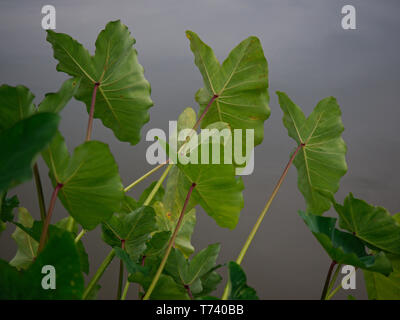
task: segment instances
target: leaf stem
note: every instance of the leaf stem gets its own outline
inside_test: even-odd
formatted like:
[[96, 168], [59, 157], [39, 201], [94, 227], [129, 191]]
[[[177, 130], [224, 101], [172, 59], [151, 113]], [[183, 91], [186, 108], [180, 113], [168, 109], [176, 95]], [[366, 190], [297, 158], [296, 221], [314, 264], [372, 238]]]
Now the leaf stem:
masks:
[[130, 283], [131, 282], [127, 281], [124, 288], [121, 298], [121, 300], [125, 300], [126, 298]]
[[329, 285], [327, 292], [329, 293], [332, 289], [337, 279], [339, 273], [342, 266], [342, 264], [338, 264], [336, 268], [335, 272]]
[[72, 233], [74, 229], [75, 223], [75, 221], [72, 216], [69, 216], [68, 219], [66, 229], [67, 231]]
[[[342, 283], [339, 284], [341, 285], [339, 285], [333, 290], [329, 293], [327, 295], [326, 300], [330, 300], [342, 287]], [[350, 276], [358, 269], [356, 268], [351, 272]], [[332, 286], [333, 288], [333, 283]]]
[[33, 171], [35, 180], [35, 182], [37, 193], [39, 205], [41, 217], [42, 222], [44, 222], [46, 217], [46, 209], [41, 180], [39, 170], [37, 163], [35, 163], [33, 167]]
[[209, 110], [212, 104], [218, 97], [217, 93], [216, 95], [215, 93], [212, 98], [210, 100], [206, 107], [202, 113], [193, 127], [192, 130], [196, 130]]
[[108, 255], [104, 260], [89, 283], [83, 294], [82, 299], [86, 301], [88, 297], [91, 292], [103, 274], [106, 269], [109, 265], [113, 259], [115, 255], [115, 251], [113, 248]]
[[171, 164], [170, 163], [164, 172], [148, 196], [143, 204], [144, 206], [148, 206], [152, 200], [163, 182], [167, 176], [173, 165]]
[[194, 298], [189, 285], [184, 285], [184, 287], [187, 292], [190, 299], [191, 300], [195, 299]]
[[[122, 295], [122, 290], [124, 275], [124, 265], [122, 259], [120, 259], [120, 264], [118, 281], [117, 298], [115, 299], [120, 300]], [[125, 250], [125, 240], [121, 240], [121, 246], [122, 250]]]
[[151, 175], [156, 172], [164, 166], [167, 164], [165, 163], [161, 163], [156, 167], [149, 171], [141, 177], [132, 183], [124, 189], [124, 192], [127, 192], [142, 181], [144, 180]]
[[82, 229], [75, 239], [75, 241], [74, 239], [75, 243], [78, 243], [85, 234], [86, 234], [87, 230], [83, 229]]
[[88, 124], [87, 128], [86, 141], [89, 141], [91, 138], [93, 121], [95, 106], [95, 105], [97, 90], [100, 85], [99, 81], [98, 83], [97, 81], [94, 85], [92, 96], [91, 105], [89, 115]]
[[191, 195], [193, 191], [196, 186], [196, 183], [192, 183], [192, 184], [187, 194], [183, 207], [171, 238], [163, 258], [155, 275], [144, 297], [143, 296], [143, 300], [149, 300], [150, 297], [159, 279], [167, 261], [169, 255], [173, 246], [178, 232], [182, 222], [187, 205], [190, 199]]
[[62, 185], [64, 184], [58, 183], [55, 188], [52, 195], [48, 210], [43, 226], [38, 249], [38, 254], [43, 250], [47, 237], [48, 230], [53, 211], [57, 197], [59, 190], [64, 186]]
[[328, 289], [330, 282], [331, 277], [332, 275], [333, 269], [337, 263], [333, 260], [330, 265], [326, 278], [323, 290], [321, 296], [320, 300], [325, 300], [327, 295]]
[[[269, 209], [281, 186], [296, 156], [300, 150], [306, 145], [300, 144], [293, 153], [288, 162], [272, 193], [265, 206], [263, 210], [260, 214], [248, 237], [237, 258], [236, 263], [240, 265], [242, 262], [247, 251], [265, 216]], [[229, 279], [223, 294], [222, 300], [227, 300], [229, 293]]]

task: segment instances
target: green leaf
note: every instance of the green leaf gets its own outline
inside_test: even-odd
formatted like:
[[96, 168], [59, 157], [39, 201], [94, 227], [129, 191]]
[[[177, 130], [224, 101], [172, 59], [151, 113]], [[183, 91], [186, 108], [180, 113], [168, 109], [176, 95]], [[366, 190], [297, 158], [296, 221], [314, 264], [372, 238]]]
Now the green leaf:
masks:
[[182, 285], [187, 285], [191, 286], [204, 275], [210, 271], [211, 269], [215, 267], [217, 258], [220, 250], [220, 244], [212, 244], [195, 255], [190, 261], [186, 259], [180, 250], [174, 249], [171, 253], [169, 257], [165, 268], [166, 272], [167, 272], [174, 276], [176, 282], [184, 284]]
[[21, 85], [14, 87], [7, 85], [2, 85], [0, 88], [0, 133], [9, 128], [13, 126], [19, 121], [24, 119], [32, 115], [35, 111], [35, 107], [33, 103], [34, 96], [29, 89]]
[[[195, 209], [191, 209], [190, 211], [186, 212], [174, 243], [176, 248], [178, 248], [186, 256], [184, 257], [188, 257], [194, 252], [194, 248], [191, 243], [191, 239], [194, 229], [196, 222], [196, 218]], [[177, 223], [179, 217], [171, 212], [166, 210], [162, 202], [155, 202], [153, 206], [156, 212], [157, 230], [161, 230], [166, 231], [173, 232]]]
[[113, 156], [106, 144], [96, 141], [89, 141], [84, 143], [76, 148], [72, 156], [70, 156], [66, 147], [63, 137], [58, 133], [49, 146], [42, 154], [45, 161], [50, 170], [50, 175], [55, 186], [58, 183], [63, 184], [58, 196], [70, 215], [86, 229], [90, 230], [96, 227], [100, 223], [109, 219], [113, 213], [120, 210], [124, 195], [122, 183], [118, 172], [118, 168]]
[[[80, 299], [83, 293], [84, 287], [84, 280], [81, 272], [79, 258], [73, 237], [67, 232], [52, 235], [44, 249], [38, 256], [34, 263], [24, 272], [19, 272], [5, 261], [0, 260], [0, 282], [1, 286], [0, 295], [0, 299], [14, 300], [25, 299], [29, 300], [36, 299]], [[41, 283], [44, 276], [41, 268], [46, 265], [52, 265], [56, 271], [56, 289], [52, 290], [43, 290]]]
[[55, 93], [46, 93], [45, 97], [38, 107], [38, 112], [48, 112], [59, 113], [63, 109], [76, 93], [79, 87], [80, 82], [80, 78], [72, 78], [65, 81], [62, 85], [59, 91]]
[[119, 140], [129, 142], [133, 145], [140, 141], [140, 131], [143, 125], [149, 121], [148, 109], [153, 105], [150, 95], [150, 86], [143, 73], [143, 67], [138, 63], [136, 51], [133, 47], [135, 39], [131, 37], [127, 27], [118, 20], [108, 23], [100, 33], [96, 41], [96, 53], [92, 57], [87, 50], [79, 43], [68, 35], [48, 30], [47, 40], [53, 45], [54, 56], [59, 62], [56, 69], [75, 77], [82, 78], [76, 98], [85, 103], [89, 113], [93, 90], [95, 83], [100, 83], [97, 94], [94, 117], [100, 118], [105, 126], [111, 129]]
[[375, 272], [364, 271], [364, 279], [365, 279], [368, 296], [369, 300], [400, 300], [400, 272], [392, 273], [388, 276], [383, 275], [379, 273]]
[[254, 129], [254, 145], [260, 144], [263, 140], [264, 122], [270, 116], [268, 89], [268, 67], [259, 38], [253, 37], [247, 38], [232, 50], [221, 66], [210, 48], [193, 32], [187, 30], [186, 34], [190, 41], [190, 46], [195, 58], [195, 63], [203, 76], [204, 87], [196, 93], [196, 100], [200, 106], [200, 113], [202, 113], [213, 96], [218, 95], [202, 121], [202, 129], [212, 123], [220, 121], [228, 123], [232, 129]]
[[40, 113], [20, 121], [13, 126], [3, 131], [0, 135], [0, 150], [2, 150], [0, 157], [0, 193], [25, 181], [31, 179], [32, 175], [32, 165], [38, 155], [48, 144], [52, 139], [56, 132], [59, 120], [59, 116], [51, 113]]
[[354, 198], [351, 193], [344, 201], [343, 206], [335, 202], [334, 201], [334, 206], [340, 218], [339, 223], [340, 227], [353, 233], [358, 238], [373, 246], [382, 250], [396, 254], [400, 254], [400, 226], [385, 208], [372, 206], [363, 200]]
[[[34, 221], [32, 227], [30, 228], [21, 223], [15, 222], [14, 224], [19, 228], [30, 236], [35, 242], [39, 243], [42, 231], [43, 225], [43, 221]], [[73, 242], [76, 246], [77, 251], [79, 256], [79, 260], [82, 272], [89, 274], [89, 261], [88, 256], [81, 240], [77, 243]], [[49, 225], [49, 229], [48, 233], [50, 237], [59, 236], [66, 232], [67, 232], [75, 239], [77, 234], [73, 232], [72, 233], [65, 229], [66, 225], [62, 220], [53, 225]]]
[[245, 274], [241, 267], [235, 262], [232, 261], [228, 264], [230, 284], [231, 287], [229, 297], [230, 300], [259, 300], [255, 290], [247, 285], [247, 279]]
[[344, 129], [341, 119], [341, 112], [335, 98], [331, 97], [326, 98], [320, 101], [307, 119], [299, 107], [293, 103], [285, 93], [281, 92], [276, 92], [279, 98], [279, 102], [284, 114], [283, 122], [288, 131], [289, 136], [293, 138], [299, 145], [304, 145], [299, 152], [294, 161], [294, 163], [298, 171], [298, 187], [305, 199], [307, 204], [307, 211], [317, 214], [321, 214], [325, 212], [330, 208], [331, 204], [330, 200], [320, 193], [335, 194], [339, 187], [339, 182], [341, 178], [347, 171], [347, 166], [345, 158], [347, 147], [341, 136]]
[[[10, 262], [10, 264], [18, 269], [27, 269], [31, 264], [34, 260], [36, 256], [38, 247], [38, 242], [34, 240], [31, 236], [17, 226], [11, 237], [17, 242], [18, 250], [14, 258]], [[18, 210], [18, 222], [27, 228], [31, 228], [33, 226], [34, 220], [27, 210], [21, 206]]]
[[120, 247], [123, 239], [125, 242], [125, 249], [133, 261], [136, 263], [140, 256], [146, 249], [146, 243], [150, 238], [151, 233], [156, 230], [156, 224], [155, 213], [152, 207], [144, 206], [128, 214], [115, 214], [107, 221], [103, 223], [102, 228], [103, 232], [102, 237], [106, 243], [113, 247]]
[[15, 195], [10, 198], [6, 198], [7, 193], [3, 192], [5, 193], [0, 198], [0, 220], [4, 222], [9, 222], [13, 221], [14, 217], [13, 210], [19, 206], [19, 201], [17, 196]]
[[171, 231], [162, 231], [154, 234], [147, 244], [147, 248], [144, 254], [144, 256], [148, 257], [161, 255], [164, 251], [169, 241], [171, 235]]
[[367, 254], [363, 242], [352, 234], [341, 231], [335, 228], [337, 218], [324, 217], [299, 211], [299, 215], [304, 221], [310, 230], [331, 258], [333, 260], [340, 264], [352, 265], [359, 268], [367, 270], [379, 272], [388, 275], [392, 269], [391, 263], [382, 251], [375, 256]]

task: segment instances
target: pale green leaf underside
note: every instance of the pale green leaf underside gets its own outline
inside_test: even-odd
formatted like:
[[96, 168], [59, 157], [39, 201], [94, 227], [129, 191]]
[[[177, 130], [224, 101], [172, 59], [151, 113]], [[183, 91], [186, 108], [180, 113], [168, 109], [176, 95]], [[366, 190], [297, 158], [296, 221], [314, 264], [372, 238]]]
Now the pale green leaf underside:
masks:
[[195, 57], [195, 63], [203, 76], [204, 87], [197, 92], [196, 99], [200, 106], [200, 113], [202, 113], [210, 100], [214, 95], [218, 96], [202, 121], [202, 129], [210, 124], [218, 121], [229, 123], [232, 129], [254, 129], [254, 141], [256, 146], [263, 141], [263, 124], [270, 115], [268, 89], [268, 66], [259, 40], [255, 37], [250, 37], [246, 39], [233, 49], [221, 66], [210, 48], [193, 32], [187, 30], [186, 34], [190, 41], [191, 49]]
[[59, 62], [56, 70], [65, 72], [74, 77], [82, 78], [76, 98], [85, 103], [89, 113], [93, 89], [96, 82], [100, 83], [97, 94], [94, 118], [100, 118], [105, 126], [111, 129], [119, 140], [137, 144], [140, 140], [140, 131], [143, 125], [149, 121], [148, 109], [153, 105], [150, 95], [150, 85], [144, 77], [143, 70], [137, 59], [137, 53], [133, 46], [136, 40], [131, 37], [127, 27], [118, 20], [107, 24], [106, 28], [101, 31], [96, 41], [96, 53], [92, 57], [87, 50], [79, 43], [67, 35], [49, 30], [47, 40], [53, 45], [54, 56]]
[[49, 146], [42, 154], [45, 161], [49, 168], [54, 185], [61, 182], [63, 185], [59, 192], [59, 197], [64, 206], [74, 219], [78, 222], [86, 229], [90, 230], [94, 228], [101, 222], [108, 220], [112, 214], [120, 209], [124, 195], [122, 183], [119, 175], [117, 165], [107, 145], [97, 141], [89, 141], [84, 143], [76, 148], [72, 156], [70, 156], [64, 142], [62, 136], [58, 133]]
[[283, 122], [288, 131], [289, 136], [295, 140], [298, 145], [303, 144], [303, 146], [296, 157], [294, 163], [298, 171], [298, 187], [305, 198], [307, 205], [307, 210], [315, 214], [321, 214], [325, 212], [330, 208], [331, 204], [330, 200], [320, 193], [335, 194], [338, 190], [341, 177], [347, 172], [347, 166], [345, 158], [347, 147], [341, 136], [344, 128], [341, 119], [341, 112], [335, 98], [331, 97], [326, 98], [320, 101], [307, 119], [300, 108], [292, 102], [288, 96], [282, 92], [277, 92], [280, 105], [284, 113]]

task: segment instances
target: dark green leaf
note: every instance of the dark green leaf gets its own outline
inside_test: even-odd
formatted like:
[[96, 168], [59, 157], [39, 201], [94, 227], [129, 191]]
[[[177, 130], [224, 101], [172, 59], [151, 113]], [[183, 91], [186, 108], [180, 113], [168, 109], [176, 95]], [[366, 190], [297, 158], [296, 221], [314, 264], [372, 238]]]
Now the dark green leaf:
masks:
[[389, 274], [391, 272], [392, 268], [391, 264], [383, 252], [378, 253], [376, 256], [368, 255], [365, 250], [364, 243], [352, 234], [341, 231], [335, 228], [337, 218], [324, 217], [310, 214], [299, 211], [299, 214], [319, 242], [331, 258], [338, 263], [343, 264], [352, 265], [366, 270], [375, 271], [385, 274]]
[[51, 113], [41, 113], [20, 121], [13, 126], [3, 131], [0, 135], [0, 150], [2, 151], [0, 157], [0, 193], [25, 181], [31, 179], [32, 175], [32, 165], [39, 153], [49, 144], [56, 132], [59, 120], [59, 116]]
[[72, 78], [65, 81], [62, 85], [59, 91], [55, 93], [46, 93], [45, 97], [38, 107], [38, 112], [48, 112], [59, 113], [63, 109], [76, 93], [80, 83], [80, 78]]
[[259, 300], [255, 290], [247, 285], [247, 279], [245, 274], [241, 267], [235, 262], [231, 261], [228, 265], [229, 271], [230, 286], [231, 286], [230, 290], [229, 299], [232, 300]]
[[372, 206], [362, 200], [354, 198], [351, 193], [344, 201], [343, 206], [335, 202], [334, 203], [335, 208], [340, 217], [339, 222], [340, 227], [353, 233], [358, 238], [373, 246], [382, 250], [396, 254], [400, 254], [400, 226], [385, 208]]
[[14, 217], [13, 210], [19, 206], [19, 201], [17, 196], [15, 195], [10, 198], [6, 198], [6, 194], [5, 191], [2, 197], [0, 197], [0, 220], [6, 222], [8, 222], [13, 221]]

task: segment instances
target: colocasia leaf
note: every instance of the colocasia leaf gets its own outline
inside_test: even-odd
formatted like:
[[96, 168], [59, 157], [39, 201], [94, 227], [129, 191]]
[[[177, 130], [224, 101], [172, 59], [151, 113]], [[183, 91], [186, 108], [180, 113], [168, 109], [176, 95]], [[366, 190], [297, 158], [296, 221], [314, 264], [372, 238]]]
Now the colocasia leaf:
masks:
[[201, 123], [202, 129], [215, 122], [227, 122], [232, 129], [254, 129], [254, 144], [258, 145], [263, 141], [264, 122], [270, 116], [268, 89], [268, 66], [259, 39], [255, 37], [250, 37], [246, 39], [233, 49], [221, 66], [210, 48], [193, 32], [187, 30], [186, 34], [190, 42], [190, 46], [195, 58], [195, 63], [203, 76], [204, 87], [196, 93], [196, 100], [200, 105], [200, 113], [202, 113], [213, 96], [218, 95]]
[[[6, 261], [0, 260], [0, 299], [14, 300], [25, 299], [29, 300], [36, 299], [81, 299], [84, 288], [84, 279], [81, 270], [79, 257], [72, 235], [67, 232], [51, 235], [49, 240], [43, 251], [37, 257], [28, 270], [19, 273], [17, 269], [9, 265]], [[47, 265], [53, 266], [55, 270], [55, 289], [49, 290], [44, 290], [42, 286], [42, 281], [45, 275], [42, 272], [42, 268]]]
[[63, 109], [76, 93], [79, 87], [80, 82], [80, 78], [72, 78], [65, 81], [62, 85], [59, 91], [55, 93], [46, 93], [45, 97], [38, 107], [38, 112], [48, 112], [59, 113]]
[[16, 123], [11, 127], [5, 130], [0, 133], [0, 193], [25, 181], [31, 179], [32, 175], [32, 165], [38, 155], [50, 142], [56, 133], [59, 120], [59, 115], [48, 113], [42, 113], [33, 115]]
[[84, 143], [76, 148], [72, 157], [69, 154], [63, 138], [58, 132], [56, 136], [52, 141], [50, 145], [42, 154], [45, 161], [50, 170], [50, 175], [55, 186], [58, 183], [64, 184], [58, 195], [64, 206], [73, 218], [86, 229], [90, 230], [96, 227], [100, 223], [109, 219], [113, 213], [120, 210], [124, 195], [122, 183], [118, 172], [118, 168], [113, 156], [106, 144], [96, 141], [89, 141]]
[[376, 256], [370, 255], [366, 253], [364, 243], [354, 235], [339, 230], [335, 228], [337, 218], [323, 217], [299, 211], [299, 214], [311, 231], [328, 254], [330, 258], [340, 264], [346, 264], [361, 268], [366, 270], [379, 272], [387, 275], [392, 271], [392, 267], [391, 263], [383, 252], [376, 254]]
[[294, 163], [298, 171], [298, 187], [305, 199], [307, 204], [307, 210], [314, 214], [322, 214], [330, 208], [331, 204], [330, 200], [321, 193], [330, 194], [335, 194], [339, 187], [339, 182], [341, 178], [347, 171], [347, 166], [345, 158], [346, 152], [346, 144], [340, 136], [344, 129], [341, 119], [341, 112], [335, 98], [331, 97], [321, 100], [317, 105], [311, 114], [307, 119], [299, 107], [293, 103], [285, 93], [281, 92], [277, 92], [279, 98], [279, 102], [284, 114], [283, 122], [288, 131], [289, 136], [293, 138], [298, 145], [303, 145], [299, 153], [295, 158]]
[[[27, 269], [31, 264], [34, 260], [37, 254], [38, 242], [33, 239], [30, 235], [18, 227], [17, 226], [12, 236], [17, 244], [18, 250], [14, 258], [10, 262], [10, 264], [18, 269]], [[18, 222], [27, 228], [32, 228], [34, 221], [32, 217], [26, 209], [21, 206], [18, 211]]]
[[9, 222], [13, 221], [14, 217], [14, 212], [13, 214], [14, 209], [18, 207], [19, 205], [19, 201], [17, 196], [15, 195], [10, 198], [7, 198], [7, 194], [5, 191], [1, 197], [0, 195], [0, 220], [4, 222]]
[[14, 87], [6, 85], [2, 85], [0, 88], [0, 133], [16, 124], [17, 122], [26, 118], [32, 115], [35, 111], [35, 107], [33, 103], [34, 96], [29, 89], [23, 86], [18, 86]]
[[400, 255], [400, 226], [385, 208], [372, 206], [362, 200], [354, 198], [351, 193], [344, 201], [343, 206], [335, 202], [334, 201], [334, 206], [340, 218], [339, 223], [340, 227], [349, 231], [367, 244], [384, 251]]
[[75, 97], [85, 103], [89, 113], [94, 84], [99, 83], [96, 101], [94, 117], [100, 118], [105, 126], [111, 129], [119, 140], [129, 142], [133, 145], [140, 141], [140, 131], [143, 125], [149, 121], [148, 109], [153, 105], [150, 95], [150, 86], [143, 73], [143, 67], [138, 63], [136, 51], [133, 47], [135, 39], [131, 37], [127, 27], [118, 20], [107, 24], [105, 29], [101, 31], [96, 41], [96, 53], [92, 57], [87, 50], [78, 42], [67, 35], [48, 30], [47, 40], [53, 45], [54, 56], [59, 62], [57, 70], [82, 79]]
[[241, 267], [235, 262], [231, 261], [228, 265], [229, 271], [230, 286], [231, 286], [230, 290], [229, 299], [232, 300], [257, 300], [259, 299], [255, 290], [247, 285], [247, 279], [245, 274]]
[[155, 213], [152, 207], [144, 206], [128, 214], [120, 213], [122, 214], [115, 214], [107, 221], [102, 224], [103, 233], [102, 237], [105, 242], [113, 247], [121, 247], [121, 241], [124, 240], [125, 244], [125, 249], [133, 261], [136, 262], [140, 256], [146, 249], [146, 243], [150, 238], [151, 233], [156, 229], [156, 224]]

